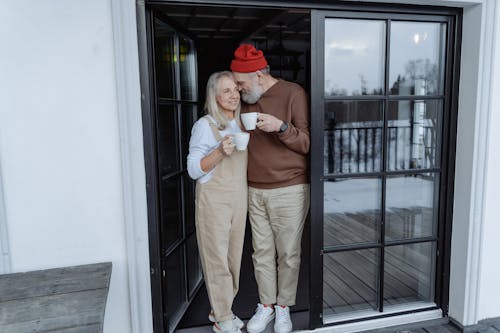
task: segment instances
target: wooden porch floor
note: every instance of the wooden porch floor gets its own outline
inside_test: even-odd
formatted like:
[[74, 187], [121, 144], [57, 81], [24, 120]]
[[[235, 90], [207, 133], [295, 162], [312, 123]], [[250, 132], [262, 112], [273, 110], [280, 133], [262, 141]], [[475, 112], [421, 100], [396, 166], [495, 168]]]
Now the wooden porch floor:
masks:
[[[366, 249], [324, 254], [324, 315], [336, 315], [348, 312], [377, 309], [377, 296], [379, 257], [379, 249]], [[390, 308], [400, 304], [432, 302], [433, 296], [434, 258], [434, 243], [421, 243], [419, 244], [391, 246], [386, 248], [384, 262], [385, 266], [384, 277], [384, 307]], [[374, 242], [378, 241], [377, 219], [380, 212], [368, 210], [354, 213], [331, 213], [325, 215], [324, 245], [348, 245], [370, 241]], [[392, 209], [386, 213], [386, 231], [387, 239], [413, 238], [419, 235], [429, 235], [432, 215], [431, 209], [423, 207], [414, 207], [410, 209], [406, 208]]]

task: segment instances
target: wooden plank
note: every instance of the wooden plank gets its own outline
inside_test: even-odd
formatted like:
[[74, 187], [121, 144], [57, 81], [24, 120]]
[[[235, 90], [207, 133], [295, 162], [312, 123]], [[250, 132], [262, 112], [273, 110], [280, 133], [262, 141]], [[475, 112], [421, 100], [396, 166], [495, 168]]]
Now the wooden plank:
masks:
[[[323, 259], [328, 266], [327, 273], [331, 274], [340, 280], [344, 281], [346, 286], [351, 289], [355, 290], [358, 295], [367, 303], [376, 302], [376, 280], [372, 282], [371, 278], [374, 277], [373, 272], [365, 271], [361, 274], [356, 274], [351, 271], [349, 266], [356, 266], [361, 268], [365, 268], [368, 266], [356, 262], [355, 260], [344, 260], [350, 263], [346, 268], [345, 262], [341, 263], [338, 259], [342, 259], [338, 257], [345, 257], [346, 253], [334, 256], [328, 255]], [[348, 254], [349, 258], [353, 255]], [[338, 292], [342, 294], [342, 290]]]
[[459, 333], [460, 331], [450, 325], [440, 325], [438, 326], [426, 327], [425, 330], [428, 333]]
[[11, 300], [41, 296], [46, 295], [61, 294], [75, 291], [88, 290], [103, 288], [109, 288], [109, 284], [111, 272], [111, 263], [101, 263], [95, 264], [45, 270], [22, 273], [0, 275], [0, 303]]
[[83, 326], [68, 328], [64, 328], [60, 330], [52, 331], [49, 332], [51, 333], [98, 333], [102, 332], [102, 328], [103, 329], [101, 324], [94, 324], [92, 325]]
[[93, 324], [89, 325], [80, 326], [72, 327], [66, 327], [59, 329], [47, 331], [45, 330], [34, 330], [31, 328], [27, 328], [23, 329], [7, 327], [5, 331], [3, 330], [0, 332], [5, 333], [31, 333], [35, 332], [44, 333], [101, 333], [103, 329], [102, 324]]
[[[378, 267], [377, 259], [370, 256], [365, 256], [360, 252], [356, 252], [352, 251], [348, 258], [339, 257], [344, 266], [348, 268], [355, 276], [362, 277], [370, 276], [372, 273], [368, 269], [369, 266]], [[403, 277], [398, 267], [393, 267], [387, 266], [385, 274], [386, 287], [390, 294], [402, 297], [415, 294], [415, 291], [401, 281]], [[335, 266], [335, 263], [329, 263], [334, 266]], [[325, 257], [331, 256], [329, 254]]]
[[0, 333], [44, 332], [88, 333], [101, 332], [111, 273], [111, 263], [95, 264], [22, 273], [0, 275]]
[[56, 330], [60, 328], [102, 323], [107, 295], [107, 289], [98, 289], [89, 291], [76, 292], [64, 294], [38, 297], [30, 299], [15, 300], [1, 303], [0, 312], [0, 327], [2, 332], [9, 329], [13, 332], [30, 331], [43, 331]]
[[341, 305], [341, 304], [345, 304], [352, 307], [356, 302], [358, 300], [358, 296], [350, 289], [346, 288], [345, 281], [340, 280], [335, 278], [332, 273], [325, 276], [325, 279], [329, 285], [340, 297], [339, 299], [330, 299], [329, 302], [334, 308]]

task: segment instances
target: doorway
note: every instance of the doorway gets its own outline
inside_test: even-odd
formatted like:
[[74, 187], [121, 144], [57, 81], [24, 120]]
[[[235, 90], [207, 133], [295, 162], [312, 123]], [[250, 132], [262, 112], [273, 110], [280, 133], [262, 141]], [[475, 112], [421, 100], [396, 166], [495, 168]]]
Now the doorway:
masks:
[[[305, 329], [440, 308], [447, 315], [449, 251], [451, 235], [451, 212], [454, 151], [447, 150], [455, 141], [456, 105], [455, 66], [458, 62], [456, 32], [460, 13], [451, 9], [382, 5], [320, 5], [302, 4], [302, 8], [282, 8], [277, 5], [255, 6], [206, 4], [166, 4], [156, 1], [146, 6], [152, 107], [144, 128], [156, 152], [149, 173], [156, 183], [151, 182], [148, 197], [150, 212], [150, 244], [155, 332], [172, 332], [177, 329], [208, 325], [209, 306], [198, 257], [194, 225], [194, 182], [188, 178], [185, 166], [191, 126], [202, 115], [206, 81], [211, 72], [228, 69], [233, 50], [243, 41], [263, 50], [271, 68], [271, 75], [301, 84], [311, 96], [311, 215], [304, 231], [302, 261], [295, 314], [308, 318]], [[258, 295], [252, 267], [250, 230], [247, 225], [239, 293], [234, 304], [234, 311], [245, 320], [252, 316]]]
[[[271, 68], [271, 74], [299, 84], [308, 90], [310, 61], [310, 10], [276, 8], [176, 5], [155, 5], [149, 7], [150, 54], [154, 56], [151, 60], [151, 72], [154, 78], [154, 109], [152, 120], [157, 156], [156, 165], [159, 193], [156, 199], [158, 215], [158, 223], [151, 222], [150, 231], [152, 246], [159, 256], [156, 261], [161, 273], [157, 283], [157, 293], [162, 296], [157, 301], [158, 313], [162, 313], [162, 323], [156, 323], [170, 332], [176, 329], [210, 325], [208, 318], [210, 307], [202, 277], [196, 242], [194, 223], [194, 183], [189, 177], [186, 170], [186, 161], [191, 127], [196, 120], [202, 116], [206, 82], [210, 74], [216, 71], [227, 70], [235, 49], [242, 42], [252, 43], [264, 51]], [[253, 272], [251, 240], [251, 232], [247, 224], [239, 291], [233, 307], [235, 313], [243, 319], [251, 318], [258, 301], [258, 292]], [[305, 227], [303, 241], [303, 256], [296, 304], [291, 310], [295, 313], [306, 312], [303, 317], [307, 318], [309, 299], [309, 270], [308, 266], [309, 248], [309, 228]]]

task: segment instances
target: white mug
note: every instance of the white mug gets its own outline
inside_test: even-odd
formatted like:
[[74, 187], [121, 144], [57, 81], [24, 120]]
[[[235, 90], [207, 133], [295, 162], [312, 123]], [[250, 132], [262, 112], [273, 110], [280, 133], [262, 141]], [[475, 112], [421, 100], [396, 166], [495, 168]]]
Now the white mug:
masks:
[[256, 112], [252, 112], [248, 113], [243, 113], [240, 115], [241, 119], [242, 122], [246, 130], [253, 130], [257, 127], [256, 126], [258, 115], [258, 113]]
[[245, 150], [248, 144], [250, 136], [250, 134], [245, 132], [240, 132], [233, 134], [233, 140], [232, 140], [235, 145], [237, 150], [241, 151]]

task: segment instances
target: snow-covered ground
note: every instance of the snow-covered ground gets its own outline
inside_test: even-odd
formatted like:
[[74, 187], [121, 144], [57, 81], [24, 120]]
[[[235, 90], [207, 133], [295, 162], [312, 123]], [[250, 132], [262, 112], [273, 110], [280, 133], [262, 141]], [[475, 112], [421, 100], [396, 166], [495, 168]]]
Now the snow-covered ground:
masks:
[[[362, 179], [341, 179], [334, 181], [329, 181], [324, 183], [324, 213], [351, 213], [379, 209], [381, 208], [381, 180], [378, 178], [369, 179], [366, 178]], [[418, 207], [433, 208], [435, 188], [435, 184], [438, 180], [437, 175], [435, 180], [425, 178], [410, 176], [388, 177], [387, 182], [386, 205], [387, 209], [396, 208], [403, 208]]]

